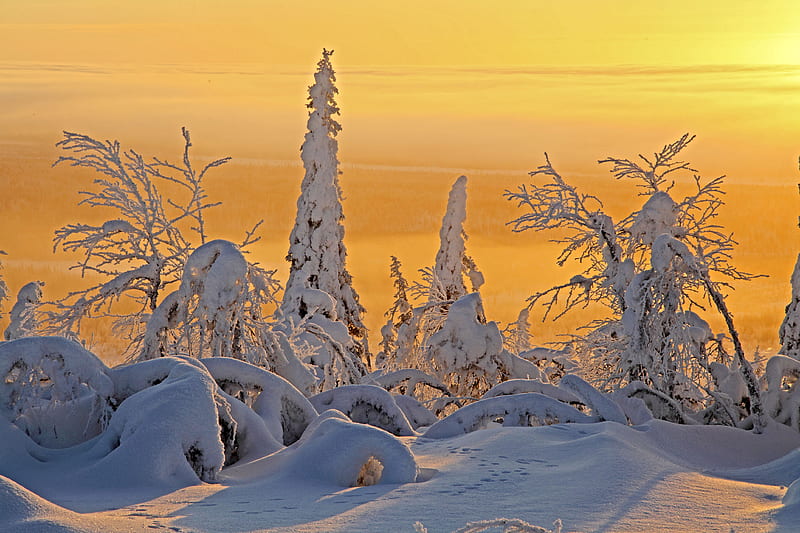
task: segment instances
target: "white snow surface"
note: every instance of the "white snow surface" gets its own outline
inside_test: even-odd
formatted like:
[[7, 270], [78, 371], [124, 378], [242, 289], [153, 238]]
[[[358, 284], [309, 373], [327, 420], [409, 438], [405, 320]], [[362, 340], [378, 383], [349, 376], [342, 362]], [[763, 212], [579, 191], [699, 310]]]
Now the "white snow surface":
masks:
[[[655, 531], [797, 531], [800, 518], [794, 487], [781, 504], [792, 476], [800, 476], [797, 432], [774, 424], [762, 436], [726, 427], [682, 426], [656, 420], [634, 428], [612, 422], [505, 428], [497, 426], [448, 439], [404, 439], [408, 449], [386, 432], [346, 421], [340, 414], [328, 412], [309, 428], [310, 433], [294, 446], [255, 462], [223, 470], [219, 483], [190, 486], [156, 497], [126, 491], [125, 478], [116, 475], [109, 480], [116, 490], [92, 491], [90, 486], [52, 487], [46, 501], [14, 482], [0, 476], [0, 531], [147, 531], [151, 529], [215, 532], [273, 531], [277, 532], [414, 531], [413, 524], [419, 520], [430, 532], [452, 531], [471, 521], [511, 516], [547, 527], [560, 517], [566, 531], [650, 532]], [[394, 454], [383, 459], [406, 478], [364, 487], [346, 487], [353, 480], [339, 474], [352, 471], [365, 456], [377, 453], [390, 446]], [[417, 482], [410, 482], [412, 464], [402, 450], [410, 450], [418, 468]], [[371, 441], [358, 451], [349, 447], [362, 441]], [[55, 472], [64, 467], [55, 464], [47, 466]]]

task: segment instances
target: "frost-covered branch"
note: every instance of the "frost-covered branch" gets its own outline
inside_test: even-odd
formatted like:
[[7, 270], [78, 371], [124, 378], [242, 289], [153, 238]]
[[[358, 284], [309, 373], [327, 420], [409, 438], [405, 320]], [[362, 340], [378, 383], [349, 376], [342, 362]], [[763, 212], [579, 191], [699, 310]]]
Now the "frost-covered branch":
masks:
[[[118, 141], [99, 141], [86, 135], [67, 132], [57, 146], [67, 152], [54, 163], [89, 169], [99, 174], [92, 182], [95, 187], [79, 192], [83, 198], [79, 204], [111, 210], [116, 217], [98, 225], [82, 223], [67, 225], [55, 231], [54, 249], [80, 254], [81, 258], [72, 268], [96, 281], [87, 288], [75, 291], [49, 305], [44, 313], [46, 331], [75, 338], [80, 337], [82, 320], [98, 316], [112, 318], [118, 330], [126, 330], [129, 356], [139, 348], [147, 315], [153, 312], [161, 301], [164, 289], [180, 281], [184, 264], [193, 246], [186, 232], [197, 232], [201, 242], [205, 241], [204, 211], [219, 204], [209, 201], [202, 181], [208, 171], [227, 162], [229, 158], [218, 159], [204, 166], [200, 173], [195, 170], [190, 159], [191, 139], [185, 127], [182, 131], [184, 142], [183, 160], [180, 166], [155, 158], [149, 161], [134, 150], [122, 151]], [[178, 200], [163, 195], [160, 185], [176, 185], [188, 193], [188, 197]]]

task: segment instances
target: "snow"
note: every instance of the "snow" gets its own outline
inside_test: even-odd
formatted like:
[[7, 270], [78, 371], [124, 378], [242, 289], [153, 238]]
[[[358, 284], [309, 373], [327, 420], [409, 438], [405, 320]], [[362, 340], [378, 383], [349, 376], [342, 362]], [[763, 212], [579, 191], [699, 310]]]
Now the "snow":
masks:
[[433, 425], [422, 436], [437, 439], [448, 438], [482, 429], [499, 420], [506, 426], [532, 426], [563, 422], [589, 423], [595, 420], [571, 406], [538, 393], [523, 393], [525, 394], [505, 395], [481, 400], [464, 407]]
[[356, 422], [367, 423], [381, 428], [395, 435], [402, 436], [410, 436], [415, 434], [403, 411], [395, 402], [392, 396], [387, 391], [380, 387], [372, 385], [348, 385], [329, 390], [310, 398], [312, 405], [320, 412], [331, 409], [340, 411]]
[[[51, 521], [62, 531], [144, 531], [154, 527], [177, 531], [238, 532], [258, 530], [280, 532], [413, 531], [413, 524], [419, 520], [430, 532], [453, 531], [471, 522], [506, 516], [549, 528], [559, 518], [567, 531], [649, 532], [654, 531], [793, 531], [800, 519], [792, 491], [786, 492], [786, 479], [775, 479], [776, 461], [792, 468], [792, 475], [800, 475], [796, 453], [800, 440], [794, 431], [774, 425], [764, 436], [724, 427], [683, 426], [657, 421], [633, 428], [614, 423], [564, 424], [542, 427], [494, 427], [447, 439], [404, 439], [407, 446], [381, 430], [355, 424], [330, 411], [310, 428], [311, 433], [294, 446], [255, 462], [224, 469], [217, 484], [196, 485], [144, 500], [106, 493], [102, 498], [106, 510], [77, 515], [96, 504], [98, 494], [87, 490], [55, 490], [49, 504], [12, 482], [0, 478], [0, 529], [9, 531], [26, 518]], [[383, 453], [384, 470], [381, 484], [352, 487], [354, 470], [375, 453]], [[337, 468], [316, 470], [316, 465], [328, 462]], [[401, 481], [385, 478], [394, 467]], [[412, 453], [418, 474], [403, 449]], [[363, 450], [351, 448], [364, 441]], [[125, 483], [116, 476], [120, 490]]]

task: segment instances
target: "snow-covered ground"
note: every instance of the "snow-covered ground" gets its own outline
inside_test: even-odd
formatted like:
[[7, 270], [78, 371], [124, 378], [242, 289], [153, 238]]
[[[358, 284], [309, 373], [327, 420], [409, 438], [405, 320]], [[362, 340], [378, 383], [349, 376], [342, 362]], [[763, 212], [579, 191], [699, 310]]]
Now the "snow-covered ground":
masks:
[[[771, 426], [763, 436], [725, 427], [681, 426], [659, 421], [632, 427], [610, 422], [529, 427], [494, 427], [447, 439], [404, 437], [421, 470], [417, 482], [381, 484], [348, 488], [321, 474], [319, 467], [303, 449], [303, 441], [271, 456], [224, 469], [218, 483], [195, 485], [173, 491], [148, 489], [129, 490], [125, 479], [110, 479], [101, 489], [65, 482], [30, 488], [44, 494], [52, 504], [6, 478], [0, 478], [0, 531], [139, 531], [158, 530], [223, 532], [268, 531], [413, 531], [418, 520], [431, 532], [455, 530], [468, 522], [500, 517], [518, 518], [550, 529], [555, 519], [562, 519], [564, 531], [800, 531], [800, 498], [788, 487], [800, 474], [800, 435], [784, 426]], [[335, 430], [328, 433], [332, 443], [338, 439]]]

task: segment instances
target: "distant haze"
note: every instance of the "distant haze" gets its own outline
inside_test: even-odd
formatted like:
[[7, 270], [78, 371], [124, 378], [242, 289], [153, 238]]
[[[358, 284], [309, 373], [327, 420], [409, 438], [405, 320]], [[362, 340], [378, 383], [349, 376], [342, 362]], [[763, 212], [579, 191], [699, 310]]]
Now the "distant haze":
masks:
[[[209, 215], [210, 234], [238, 241], [252, 223], [264, 217], [263, 238], [251, 256], [286, 275], [285, 257], [302, 171], [298, 157], [306, 122], [306, 90], [323, 46], [333, 49], [343, 130], [339, 138], [349, 263], [376, 345], [383, 313], [390, 303], [389, 255], [399, 256], [409, 277], [433, 261], [448, 188], [460, 173], [468, 175], [468, 249], [487, 276], [483, 293], [490, 320], [512, 321], [529, 294], [577, 274], [575, 264], [557, 269], [548, 235], [512, 234], [504, 224], [521, 213], [502, 198], [502, 191], [528, 181], [526, 173], [542, 163], [545, 151], [563, 175], [604, 200], [613, 215], [623, 215], [639, 206], [635, 188], [616, 181], [595, 161], [609, 155], [631, 157], [650, 154], [687, 131], [698, 135], [684, 156], [707, 178], [728, 175], [728, 202], [722, 220], [742, 243], [733, 260], [745, 270], [772, 276], [736, 286], [729, 300], [748, 347], [774, 348], [783, 309], [789, 298], [789, 276], [800, 245], [797, 157], [800, 152], [799, 12], [794, 2], [673, 2], [669, 7], [618, 1], [507, 2], [502, 11], [481, 2], [411, 2], [398, 6], [349, 1], [330, 4], [243, 1], [224, 9], [214, 1], [114, 4], [94, 0], [50, 1], [8, 3], [0, 29], [0, 248], [10, 255], [0, 257], [12, 292], [31, 279], [46, 280], [45, 297], [54, 298], [83, 283], [67, 270], [71, 258], [52, 251], [51, 237], [56, 226], [105, 216], [75, 206], [93, 176], [63, 167], [49, 168], [59, 154], [54, 147], [64, 129], [115, 140], [144, 154], [177, 160], [181, 154], [180, 126], [191, 129], [197, 159], [231, 155], [235, 162], [208, 175], [210, 194], [225, 204]], [[534, 324], [533, 335], [542, 342], [573, 331], [587, 315], [557, 324]]]

